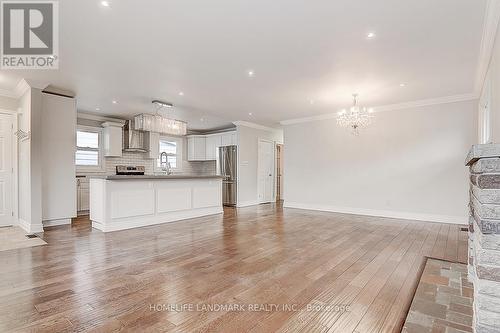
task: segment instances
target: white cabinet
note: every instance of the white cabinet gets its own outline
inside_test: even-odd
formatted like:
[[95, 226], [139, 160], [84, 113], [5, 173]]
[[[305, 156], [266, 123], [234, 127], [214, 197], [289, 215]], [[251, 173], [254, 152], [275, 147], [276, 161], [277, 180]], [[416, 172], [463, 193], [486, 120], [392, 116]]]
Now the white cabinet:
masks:
[[221, 136], [221, 146], [227, 146], [231, 145], [231, 134], [229, 133], [223, 133]]
[[217, 150], [221, 145], [221, 137], [218, 133], [213, 135], [207, 135], [206, 140], [206, 160], [216, 160], [216, 154]]
[[88, 179], [85, 177], [78, 177], [77, 180], [77, 210], [79, 214], [79, 215], [84, 214], [86, 214], [89, 210], [89, 204], [90, 188]]
[[106, 232], [171, 222], [208, 215], [223, 213], [222, 200], [222, 180], [215, 175], [213, 178], [165, 179], [147, 179], [141, 180], [133, 179], [116, 181], [94, 178], [90, 179], [91, 185], [90, 200], [91, 204], [90, 217], [93, 227]]
[[222, 146], [226, 146], [237, 145], [237, 140], [236, 131], [227, 132], [214, 134], [204, 135], [198, 135], [188, 136], [187, 140], [188, 142], [188, 161], [207, 161], [216, 160], [216, 153], [218, 148]]
[[[49, 94], [41, 93], [40, 108], [40, 122], [37, 126], [37, 140], [32, 140], [28, 145], [39, 152], [41, 174], [36, 176], [36, 180], [41, 182], [41, 190], [39, 202], [42, 212], [42, 221], [59, 223], [63, 220], [68, 220], [76, 215], [76, 202], [74, 194], [76, 190], [75, 173], [76, 175], [75, 163], [77, 112], [75, 99]], [[0, 203], [4, 204], [5, 197], [1, 197]], [[21, 178], [21, 182], [30, 181]], [[6, 152], [3, 147], [2, 154]], [[19, 156], [24, 159], [24, 154]]]
[[206, 137], [204, 136], [190, 136], [187, 138], [188, 142], [188, 161], [202, 161], [206, 160]]
[[236, 134], [236, 132], [227, 132], [221, 134], [221, 146], [226, 146], [237, 145]]
[[149, 132], [144, 135], [149, 136], [149, 140], [147, 140], [149, 143], [149, 147], [148, 158], [153, 159], [158, 159], [160, 154], [159, 150], [159, 146], [160, 134], [158, 133]]
[[103, 134], [103, 139], [104, 155], [107, 157], [118, 157], [122, 156], [123, 131], [122, 130], [123, 124], [119, 123], [111, 122], [106, 122], [101, 125], [104, 127]]

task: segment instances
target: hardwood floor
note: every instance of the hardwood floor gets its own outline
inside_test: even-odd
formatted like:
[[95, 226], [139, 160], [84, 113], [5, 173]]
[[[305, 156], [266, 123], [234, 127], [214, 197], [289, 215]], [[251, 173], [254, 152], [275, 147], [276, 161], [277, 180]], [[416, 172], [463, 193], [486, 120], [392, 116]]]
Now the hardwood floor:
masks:
[[[400, 329], [412, 298], [424, 255], [465, 263], [467, 253], [466, 234], [456, 225], [440, 224], [287, 209], [269, 205], [240, 209], [226, 209], [223, 215], [105, 234], [90, 228], [87, 220], [79, 219], [72, 226], [54, 227], [44, 233], [45, 246], [0, 252], [0, 332], [27, 331], [65, 332], [82, 331], [161, 331], [184, 332], [201, 331], [240, 332], [298, 332], [392, 332]], [[227, 309], [232, 304], [235, 311], [198, 311], [202, 305], [218, 305]]]

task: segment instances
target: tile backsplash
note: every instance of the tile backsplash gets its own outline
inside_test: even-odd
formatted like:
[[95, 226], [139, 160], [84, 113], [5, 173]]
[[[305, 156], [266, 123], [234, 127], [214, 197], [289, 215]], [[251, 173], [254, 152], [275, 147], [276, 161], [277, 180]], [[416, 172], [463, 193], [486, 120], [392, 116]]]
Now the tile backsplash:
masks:
[[[123, 152], [122, 157], [104, 157], [104, 166], [105, 172], [100, 172], [110, 175], [114, 175], [116, 172], [116, 165], [139, 166], [145, 166], [145, 174], [154, 174], [154, 163], [156, 163], [156, 159], [149, 159], [145, 157], [146, 153], [141, 153]], [[178, 171], [174, 171], [174, 173], [193, 174], [216, 174], [216, 161], [201, 161], [191, 162], [183, 159], [182, 164], [182, 169]], [[87, 174], [86, 172], [82, 173], [77, 174]]]
[[[116, 170], [116, 165], [141, 165], [145, 166], [145, 174], [152, 174], [155, 172], [154, 167], [154, 163], [156, 163], [156, 159], [149, 159], [145, 158], [145, 154], [139, 153], [123, 152], [122, 157], [109, 157], [105, 158], [106, 170], [106, 174], [115, 174]], [[174, 173], [195, 174], [216, 174], [216, 165], [215, 161], [203, 161], [191, 162], [186, 160], [182, 160], [182, 169]]]
[[181, 172], [179, 173], [192, 174], [207, 174], [212, 175], [216, 174], [216, 162], [214, 161], [209, 161], [191, 162], [183, 160], [183, 168]]
[[155, 160], [151, 159], [147, 159], [144, 157], [144, 153], [123, 152], [121, 157], [105, 157], [105, 164], [106, 174], [116, 174], [116, 165], [137, 166], [144, 166], [146, 174], [154, 174], [154, 168], [153, 168]]

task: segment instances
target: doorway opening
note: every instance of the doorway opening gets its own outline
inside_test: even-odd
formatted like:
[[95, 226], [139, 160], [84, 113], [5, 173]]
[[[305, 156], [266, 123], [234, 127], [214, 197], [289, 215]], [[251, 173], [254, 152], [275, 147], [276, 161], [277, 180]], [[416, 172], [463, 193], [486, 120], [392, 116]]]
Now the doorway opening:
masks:
[[13, 200], [14, 195], [13, 190], [13, 174], [14, 170], [13, 155], [13, 117], [9, 114], [0, 113], [0, 227], [13, 226], [13, 209], [14, 205]]
[[274, 160], [274, 142], [268, 140], [260, 139], [258, 147], [258, 195], [259, 203], [268, 203], [273, 202], [274, 198], [274, 175], [275, 171]]
[[283, 201], [283, 144], [277, 144], [276, 147], [276, 202], [280, 202]]

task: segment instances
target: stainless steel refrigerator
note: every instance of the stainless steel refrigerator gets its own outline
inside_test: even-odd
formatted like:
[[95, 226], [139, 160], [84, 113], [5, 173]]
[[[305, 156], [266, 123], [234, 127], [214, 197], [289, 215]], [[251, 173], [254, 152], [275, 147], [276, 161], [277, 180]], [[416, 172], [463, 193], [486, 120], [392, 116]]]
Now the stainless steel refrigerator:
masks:
[[217, 174], [223, 176], [222, 187], [222, 199], [223, 205], [228, 206], [235, 206], [237, 201], [237, 146], [225, 146], [219, 148], [217, 152]]

